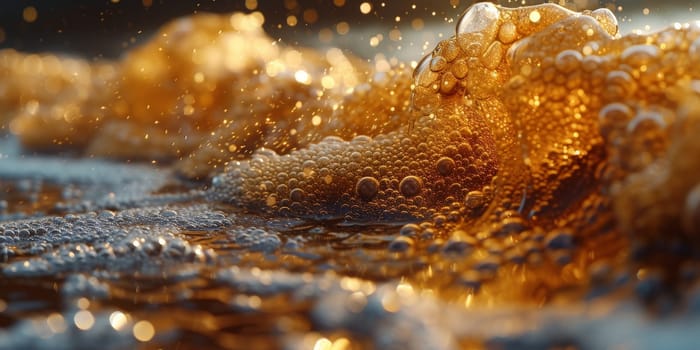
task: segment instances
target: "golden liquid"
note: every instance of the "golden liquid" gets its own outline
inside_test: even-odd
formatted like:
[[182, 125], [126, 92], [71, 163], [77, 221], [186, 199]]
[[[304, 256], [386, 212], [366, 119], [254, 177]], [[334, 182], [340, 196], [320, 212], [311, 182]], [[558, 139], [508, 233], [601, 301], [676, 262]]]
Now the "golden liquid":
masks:
[[[0, 114], [26, 150], [71, 150], [83, 155], [120, 159], [169, 161], [178, 176], [205, 181], [207, 190], [195, 199], [185, 197], [184, 208], [204, 202], [203, 213], [220, 211], [251, 227], [279, 219], [282, 240], [302, 246], [296, 254], [274, 247], [272, 257], [226, 237], [228, 231], [178, 228], [177, 236], [217, 253], [216, 268], [250, 268], [254, 277], [280, 271], [309, 272], [308, 278], [323, 285], [325, 262], [344, 291], [350, 292], [346, 307], [365, 310], [368, 298], [377, 297], [384, 312], [393, 314], [426, 298], [468, 310], [508, 305], [530, 308], [561, 304], [577, 308], [585, 296], [610, 287], [616, 291], [602, 298], [610, 302], [635, 293], [651, 303], [685, 283], [683, 272], [695, 271], [700, 213], [700, 144], [694, 139], [699, 130], [700, 26], [676, 25], [655, 33], [620, 35], [614, 14], [606, 9], [577, 13], [552, 4], [509, 8], [483, 3], [471, 6], [457, 23], [455, 34], [444, 40], [411, 71], [410, 64], [372, 65], [338, 49], [324, 51], [280, 45], [265, 35], [260, 14], [196, 15], [167, 24], [146, 44], [127, 53], [121, 61], [95, 63], [50, 55], [28, 55], [9, 50], [0, 53], [0, 66], [6, 93], [0, 97]], [[179, 290], [205, 285], [189, 298], [197, 307], [166, 306], [150, 318], [160, 329], [185, 329], [223, 347], [236, 347], [237, 340], [268, 347], [264, 336], [282, 317], [300, 334], [326, 329], [308, 321], [309, 305], [286, 302], [284, 293], [258, 296], [210, 277], [222, 271], [206, 266]], [[170, 304], [169, 285], [147, 280], [153, 291], [135, 293], [110, 281], [113, 305], [133, 297], [138, 305], [129, 312], [140, 314], [144, 303]], [[370, 332], [344, 324], [323, 335], [360, 347], [375, 340]], [[216, 314], [210, 300], [269, 312], [248, 319], [233, 311]], [[458, 345], [486, 345], [470, 331], [449, 335]], [[173, 177], [171, 193], [184, 193], [189, 184]], [[397, 282], [391, 293], [375, 292], [386, 281]], [[195, 248], [193, 265], [210, 259]], [[153, 243], [142, 237], [136, 246]], [[406, 224], [398, 232], [389, 225]], [[658, 289], [644, 293], [647, 283]], [[187, 320], [201, 313], [202, 321]], [[621, 275], [635, 280], [621, 283]]]

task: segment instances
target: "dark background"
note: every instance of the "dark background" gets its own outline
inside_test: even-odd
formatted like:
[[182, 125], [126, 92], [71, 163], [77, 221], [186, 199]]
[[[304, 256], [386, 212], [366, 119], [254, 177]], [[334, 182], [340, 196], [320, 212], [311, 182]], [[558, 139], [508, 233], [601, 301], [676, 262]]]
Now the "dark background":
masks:
[[[246, 8], [244, 0], [207, 0], [195, 1], [173, 0], [144, 0], [153, 2], [147, 7], [143, 0], [6, 0], [0, 6], [0, 48], [13, 48], [23, 51], [56, 51], [82, 55], [94, 58], [110, 58], [117, 57], [128, 48], [141, 42], [167, 21], [177, 17], [200, 12], [228, 12], [237, 11], [252, 12]], [[324, 28], [332, 28], [338, 21], [346, 21], [354, 28], [372, 27], [385, 32], [396, 26], [406, 26], [415, 18], [422, 18], [427, 24], [453, 19], [477, 0], [346, 0], [344, 6], [337, 6], [334, 0], [257, 0], [257, 9], [265, 15], [265, 30], [272, 36], [292, 44], [312, 45], [317, 36], [313, 34]], [[625, 8], [621, 17], [638, 15], [644, 7], [650, 8], [653, 14], [663, 15], [665, 7], [687, 12], [699, 1], [677, 0], [654, 1], [650, 0], [618, 0], [612, 2]], [[22, 12], [29, 5], [37, 9], [38, 15], [36, 22], [28, 23], [23, 19]], [[305, 23], [302, 18], [304, 11], [315, 8], [319, 19], [313, 23]], [[372, 2], [373, 12], [367, 15], [360, 13], [359, 6], [364, 1]], [[300, 23], [294, 27], [286, 26], [286, 17], [295, 14]], [[393, 18], [399, 14], [402, 18], [401, 23], [396, 23]], [[595, 6], [598, 1], [587, 1]], [[365, 36], [356, 40], [368, 40]], [[416, 4], [416, 9], [411, 8], [411, 4]], [[692, 17], [700, 17], [691, 12]], [[567, 0], [573, 3], [580, 0]], [[540, 0], [527, 3], [544, 2]]]
[[[243, 0], [210, 0], [194, 1], [172, 0], [152, 0], [151, 6], [145, 6], [141, 0], [121, 0], [115, 4], [109, 0], [38, 0], [28, 1], [4, 0], [0, 12], [0, 27], [4, 32], [4, 41], [0, 42], [0, 48], [12, 47], [22, 51], [58, 51], [81, 54], [90, 57], [116, 57], [126, 48], [142, 40], [167, 21], [173, 18], [199, 12], [215, 12], [224, 13], [236, 11], [253, 12], [247, 9]], [[454, 10], [449, 0], [421, 1], [411, 2], [407, 1], [385, 0], [386, 7], [374, 4], [372, 14], [363, 15], [359, 9], [362, 0], [346, 0], [344, 5], [339, 7], [331, 0], [258, 0], [256, 9], [265, 15], [265, 29], [272, 37], [285, 39], [293, 44], [324, 28], [331, 27], [341, 20], [357, 26], [380, 25], [387, 22], [384, 17], [390, 15], [389, 26], [397, 14], [403, 15], [402, 22], [419, 17], [443, 18], [447, 15], [456, 16], [473, 1], [451, 1], [460, 9]], [[29, 23], [23, 20], [22, 13], [27, 6], [34, 6], [39, 14], [35, 22]], [[319, 19], [313, 24], [303, 22], [303, 12], [309, 9], [315, 9]], [[286, 26], [286, 17], [295, 14], [299, 19], [299, 24], [294, 27]], [[409, 8], [412, 3], [423, 4], [414, 9]], [[436, 16], [425, 16], [433, 11], [438, 11]]]

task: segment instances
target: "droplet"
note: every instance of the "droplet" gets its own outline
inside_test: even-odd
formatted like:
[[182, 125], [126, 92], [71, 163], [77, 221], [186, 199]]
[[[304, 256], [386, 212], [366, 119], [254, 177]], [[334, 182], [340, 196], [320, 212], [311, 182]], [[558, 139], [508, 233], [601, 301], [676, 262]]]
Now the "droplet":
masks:
[[355, 189], [355, 193], [364, 201], [371, 201], [377, 194], [379, 190], [379, 181], [373, 177], [362, 177], [357, 183]]
[[622, 103], [611, 103], [602, 108], [599, 113], [599, 118], [600, 132], [604, 137], [608, 137], [613, 130], [624, 128], [627, 123], [631, 120], [633, 113], [631, 109], [626, 105]]
[[402, 179], [399, 185], [399, 189], [402, 195], [406, 197], [412, 197], [417, 195], [421, 192], [423, 185], [422, 181], [419, 177], [413, 176], [407, 176]]

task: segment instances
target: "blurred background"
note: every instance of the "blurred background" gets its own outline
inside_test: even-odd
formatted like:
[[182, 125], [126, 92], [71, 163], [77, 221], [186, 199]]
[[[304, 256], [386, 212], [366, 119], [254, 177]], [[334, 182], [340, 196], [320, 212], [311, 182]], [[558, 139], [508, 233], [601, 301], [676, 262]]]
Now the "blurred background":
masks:
[[[0, 48], [14, 48], [24, 52], [57, 51], [96, 59], [119, 57], [124, 51], [146, 39], [165, 22], [177, 17], [202, 12], [261, 11], [265, 17], [265, 30], [273, 37], [292, 45], [321, 46], [335, 46], [352, 50], [358, 55], [371, 58], [379, 54], [404, 59], [419, 59], [422, 53], [431, 49], [441, 37], [452, 35], [454, 21], [475, 0], [416, 0], [412, 1], [342, 0], [209, 0], [193, 1], [171, 0], [14, 0], [3, 2], [0, 12]], [[608, 1], [586, 0], [556, 0], [552, 1], [576, 9], [607, 7], [616, 12], [624, 32], [635, 29], [650, 30], [675, 22], [685, 22], [700, 18], [695, 9], [700, 0], [626, 0]], [[503, 6], [541, 3], [546, 1], [516, 0], [501, 0]]]

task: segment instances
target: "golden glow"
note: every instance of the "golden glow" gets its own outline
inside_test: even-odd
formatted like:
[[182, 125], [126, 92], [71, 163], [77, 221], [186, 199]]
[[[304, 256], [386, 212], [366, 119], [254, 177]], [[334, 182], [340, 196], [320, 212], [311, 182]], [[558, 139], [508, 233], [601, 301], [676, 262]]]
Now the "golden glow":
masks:
[[362, 4], [361, 2], [360, 9], [361, 13], [365, 14], [369, 14], [370, 13], [372, 9], [372, 5], [368, 2], [363, 2]]
[[94, 317], [90, 311], [82, 310], [77, 312], [74, 316], [73, 320], [77, 328], [84, 331], [92, 328], [95, 322]]
[[109, 319], [110, 324], [115, 331], [119, 331], [121, 330], [127, 325], [128, 321], [128, 317], [123, 312], [119, 311], [115, 311], [110, 314]]
[[47, 326], [48, 324], [50, 330], [54, 333], [60, 333], [64, 332], [67, 328], [67, 326], [64, 318], [61, 314], [57, 313], [51, 313], [47, 318]]
[[296, 81], [303, 84], [308, 85], [311, 83], [311, 75], [307, 72], [303, 70], [299, 70], [295, 72], [294, 76]]
[[90, 301], [86, 298], [82, 297], [77, 300], [76, 304], [79, 308], [83, 310], [87, 309], [90, 305]]
[[393, 293], [387, 292], [389, 293], [384, 294], [381, 300], [382, 307], [388, 312], [393, 313], [398, 312], [401, 308], [401, 301], [397, 293]]
[[333, 344], [329, 339], [323, 337], [319, 339], [318, 339], [314, 345], [313, 350], [331, 350], [331, 348]]
[[24, 9], [22, 14], [23, 20], [29, 23], [32, 23], [36, 21], [38, 17], [38, 13], [37, 9], [33, 6], [29, 6], [25, 8]]
[[152, 324], [149, 321], [143, 320], [134, 324], [132, 331], [134, 337], [139, 341], [144, 342], [148, 342], [153, 338], [155, 334], [155, 330]]

